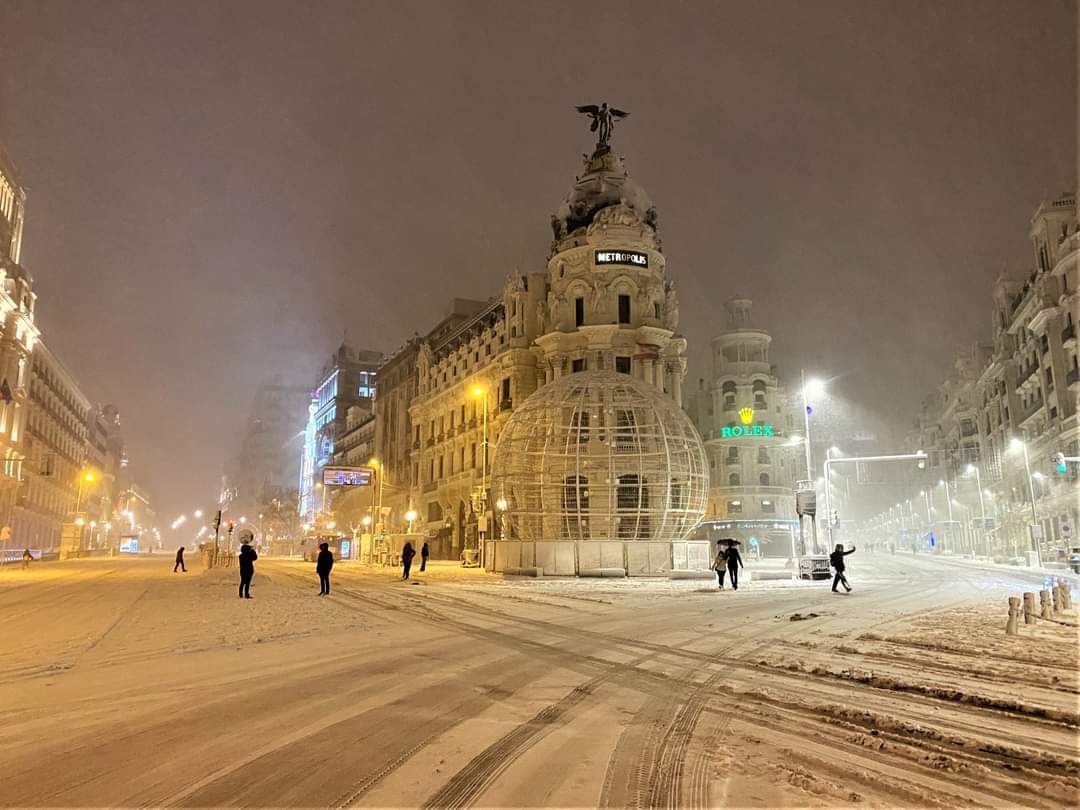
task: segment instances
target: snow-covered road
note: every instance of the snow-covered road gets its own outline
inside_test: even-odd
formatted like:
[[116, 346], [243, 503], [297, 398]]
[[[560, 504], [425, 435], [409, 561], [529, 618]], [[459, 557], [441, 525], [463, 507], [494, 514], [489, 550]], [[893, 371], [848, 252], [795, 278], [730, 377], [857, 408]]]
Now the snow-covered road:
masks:
[[476, 806], [640, 807], [902, 805], [1068, 806], [1080, 800], [1076, 613], [1004, 637], [1006, 596], [1037, 588], [1041, 576], [918, 558], [860, 556], [851, 560], [852, 595], [832, 595], [826, 583], [794, 586], [767, 581], [720, 593], [703, 581], [508, 580], [439, 564], [405, 584], [389, 570], [338, 565], [332, 598], [319, 598], [311, 564], [260, 560], [250, 600], [237, 600], [233, 572], [173, 574], [171, 560], [91, 560], [0, 571], [0, 806]]

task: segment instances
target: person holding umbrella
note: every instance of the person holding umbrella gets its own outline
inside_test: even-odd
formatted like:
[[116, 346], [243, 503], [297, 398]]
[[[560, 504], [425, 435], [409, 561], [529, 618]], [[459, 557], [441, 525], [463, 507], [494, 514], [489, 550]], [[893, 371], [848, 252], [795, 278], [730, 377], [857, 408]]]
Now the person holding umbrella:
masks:
[[722, 539], [717, 541], [717, 553], [714, 560], [713, 567], [718, 577], [719, 590], [724, 590], [724, 578], [726, 570], [726, 555], [727, 551], [724, 547], [724, 543], [729, 541]]
[[743, 567], [742, 560], [738, 549], [739, 541], [734, 539], [727, 539], [728, 547], [725, 554], [729, 577], [733, 590], [738, 590], [738, 569]]

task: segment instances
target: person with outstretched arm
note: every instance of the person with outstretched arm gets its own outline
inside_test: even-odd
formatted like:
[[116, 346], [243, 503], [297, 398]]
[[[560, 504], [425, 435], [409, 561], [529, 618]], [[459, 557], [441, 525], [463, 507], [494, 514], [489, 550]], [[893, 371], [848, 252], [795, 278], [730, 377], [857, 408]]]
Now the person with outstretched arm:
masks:
[[834, 593], [838, 592], [837, 585], [842, 584], [848, 593], [852, 590], [845, 577], [845, 564], [844, 557], [856, 551], [854, 545], [849, 551], [844, 551], [842, 544], [837, 544], [834, 550], [830, 555], [830, 563], [836, 572], [832, 587]]
[[316, 567], [316, 571], [320, 580], [320, 595], [330, 595], [330, 575], [334, 562], [333, 554], [329, 549], [329, 544], [324, 542], [319, 545], [320, 550], [317, 556]]

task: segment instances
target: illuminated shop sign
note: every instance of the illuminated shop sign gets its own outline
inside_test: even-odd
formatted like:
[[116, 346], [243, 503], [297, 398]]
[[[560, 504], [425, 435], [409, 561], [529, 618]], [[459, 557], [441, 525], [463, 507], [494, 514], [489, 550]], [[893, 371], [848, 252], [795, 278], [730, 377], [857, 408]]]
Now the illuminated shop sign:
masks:
[[721, 438], [731, 438], [755, 436], [771, 437], [776, 435], [773, 425], [768, 423], [762, 424], [752, 424], [754, 417], [754, 409], [745, 407], [739, 410], [741, 425], [732, 425], [721, 427], [720, 432]]
[[323, 471], [323, 485], [328, 486], [339, 486], [343, 487], [360, 486], [367, 486], [371, 484], [374, 472], [371, 467], [325, 467]]
[[594, 256], [596, 265], [629, 265], [637, 267], [648, 268], [648, 254], [636, 251], [630, 251], [596, 250]]

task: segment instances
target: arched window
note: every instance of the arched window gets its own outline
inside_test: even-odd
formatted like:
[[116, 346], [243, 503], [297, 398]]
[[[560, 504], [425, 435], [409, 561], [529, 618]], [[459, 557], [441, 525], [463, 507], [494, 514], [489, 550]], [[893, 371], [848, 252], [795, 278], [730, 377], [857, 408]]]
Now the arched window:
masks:
[[725, 411], [735, 410], [736, 405], [736, 387], [735, 383], [731, 381], [726, 381], [722, 387], [723, 407]]
[[730, 473], [728, 478], [729, 486], [740, 486], [740, 475], [737, 473]]
[[763, 472], [759, 476], [759, 484], [762, 486], [770, 486], [770, 477], [768, 473]]
[[648, 514], [649, 502], [647, 483], [645, 479], [635, 474], [619, 475], [616, 496], [617, 511], [621, 513], [618, 518], [618, 538], [622, 540], [648, 539], [650, 535], [650, 523]]
[[572, 540], [589, 540], [588, 519], [589, 501], [588, 478], [584, 476], [569, 476], [564, 479], [562, 506], [564, 517], [563, 525], [565, 538]]

